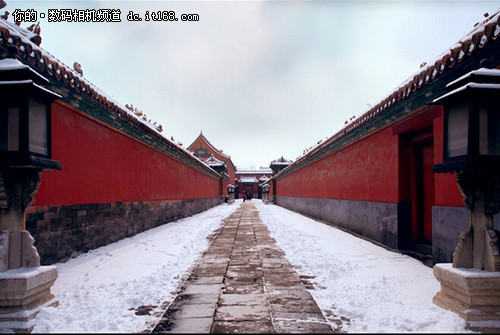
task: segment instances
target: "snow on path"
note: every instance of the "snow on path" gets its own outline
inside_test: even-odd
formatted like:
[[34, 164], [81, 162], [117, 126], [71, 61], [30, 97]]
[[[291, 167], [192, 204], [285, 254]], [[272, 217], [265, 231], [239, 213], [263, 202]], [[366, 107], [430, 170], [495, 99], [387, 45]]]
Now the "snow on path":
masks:
[[199, 214], [172, 222], [94, 250], [63, 263], [57, 263], [59, 275], [51, 291], [60, 302], [57, 308], [49, 307], [43, 308], [37, 316], [34, 333], [50, 332], [65, 333], [100, 333], [109, 332], [130, 333], [143, 331], [147, 323], [154, 322], [154, 316], [136, 316], [133, 308], [149, 305], [158, 305], [166, 301], [171, 301], [182, 277], [208, 247], [208, 241], [206, 237], [221, 225], [223, 219], [227, 217], [239, 206], [238, 202], [233, 205], [222, 204]]
[[351, 319], [350, 323], [344, 323], [343, 330], [349, 332], [392, 333], [411, 332], [448, 332], [467, 332], [464, 320], [454, 313], [443, 309], [432, 303], [433, 296], [441, 289], [439, 283], [432, 274], [432, 268], [426, 266], [421, 262], [408, 256], [388, 250], [375, 244], [335, 228], [275, 205], [266, 205], [258, 200], [253, 200], [260, 214], [261, 219], [268, 227], [272, 236], [285, 253], [287, 258], [297, 269], [299, 274], [316, 276], [311, 280], [316, 288], [310, 292], [326, 316], [329, 311]]
[[[456, 314], [442, 309], [432, 303], [432, 298], [439, 289], [439, 284], [432, 274], [432, 269], [412, 258], [383, 248], [345, 232], [275, 205], [264, 205], [260, 200], [254, 199], [254, 203], [259, 211], [261, 219], [293, 265], [297, 268], [299, 274], [315, 276], [312, 280], [316, 288], [310, 292], [326, 315], [329, 311], [351, 319], [350, 323], [343, 323], [343, 330], [348, 332], [393, 333], [416, 332], [465, 332], [465, 322]], [[47, 307], [42, 309], [36, 319], [35, 333], [49, 332], [64, 333], [133, 333], [143, 331], [148, 324], [154, 324], [158, 316], [137, 316], [133, 309], [140, 306], [157, 305], [173, 299], [175, 291], [188, 270], [208, 247], [207, 237], [240, 205], [241, 199], [232, 205], [223, 204], [196, 215], [161, 226], [57, 264], [59, 276], [52, 290], [59, 302], [59, 308]]]

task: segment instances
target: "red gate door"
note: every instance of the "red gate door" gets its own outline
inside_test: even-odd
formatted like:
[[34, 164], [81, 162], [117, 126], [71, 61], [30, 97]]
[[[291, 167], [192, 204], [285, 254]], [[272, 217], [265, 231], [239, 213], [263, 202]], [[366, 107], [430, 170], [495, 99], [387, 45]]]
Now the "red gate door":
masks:
[[435, 196], [434, 191], [434, 178], [432, 170], [434, 162], [434, 152], [432, 139], [424, 138], [417, 138], [412, 144], [412, 156], [410, 165], [412, 181], [411, 193], [413, 237], [414, 242], [421, 244], [432, 244], [432, 207], [434, 203]]

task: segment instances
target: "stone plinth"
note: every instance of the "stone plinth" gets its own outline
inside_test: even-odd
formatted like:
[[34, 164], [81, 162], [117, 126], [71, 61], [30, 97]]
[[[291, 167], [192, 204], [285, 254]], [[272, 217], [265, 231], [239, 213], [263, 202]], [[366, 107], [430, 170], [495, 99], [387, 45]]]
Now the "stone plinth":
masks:
[[434, 265], [433, 272], [434, 275], [441, 285], [441, 290], [434, 297], [433, 302], [439, 306], [457, 313], [467, 322], [467, 327], [472, 330], [481, 332], [500, 333], [500, 272], [489, 272], [471, 268], [453, 268], [451, 263], [442, 263]]
[[30, 333], [34, 326], [34, 319], [38, 311], [38, 307], [43, 305], [56, 306], [58, 303], [50, 292], [50, 289], [54, 283], [58, 274], [56, 266], [44, 266], [40, 267], [22, 268], [8, 270], [0, 273], [0, 332]]
[[264, 204], [268, 204], [270, 203], [269, 198], [269, 197], [268, 193], [263, 193], [262, 200]]

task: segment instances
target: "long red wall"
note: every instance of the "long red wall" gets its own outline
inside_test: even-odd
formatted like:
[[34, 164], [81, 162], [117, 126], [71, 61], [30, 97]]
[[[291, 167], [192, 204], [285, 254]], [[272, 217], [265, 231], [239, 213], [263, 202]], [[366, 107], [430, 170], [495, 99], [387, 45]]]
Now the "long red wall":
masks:
[[62, 162], [62, 171], [45, 171], [42, 175], [41, 185], [35, 197], [34, 206], [47, 205], [63, 205], [112, 202], [187, 199], [219, 197], [219, 180], [195, 169], [122, 133], [72, 110], [58, 103], [54, 103], [52, 117], [52, 135], [53, 159]]
[[[399, 187], [408, 187], [408, 185], [399, 185], [398, 173], [406, 175], [407, 171], [398, 171], [398, 135], [393, 133], [389, 126], [320, 160], [277, 180], [277, 196], [320, 198], [394, 203], [407, 200], [399, 198], [408, 190], [398, 190]], [[456, 184], [456, 175], [451, 173], [445, 174], [434, 174], [435, 186], [435, 206], [452, 206], [463, 207], [462, 198]], [[442, 115], [434, 120], [434, 159], [436, 164], [442, 162], [443, 124], [443, 119]]]
[[347, 147], [291, 174], [277, 180], [277, 196], [304, 197], [336, 199], [387, 202], [398, 202], [398, 186], [397, 161], [398, 143], [397, 138], [393, 136], [391, 130], [387, 128]]

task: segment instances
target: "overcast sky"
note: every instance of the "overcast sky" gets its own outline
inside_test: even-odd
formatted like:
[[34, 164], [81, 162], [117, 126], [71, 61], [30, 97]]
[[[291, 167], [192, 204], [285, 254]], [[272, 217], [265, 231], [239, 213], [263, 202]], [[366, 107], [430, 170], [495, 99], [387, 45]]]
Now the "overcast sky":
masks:
[[[306, 149], [331, 136], [342, 128], [349, 117], [361, 115], [419, 70], [420, 63], [433, 61], [472, 29], [475, 23], [482, 21], [486, 12], [493, 14], [500, 9], [500, 1], [192, 1], [22, 1], [6, 0], [8, 6], [2, 10], [33, 9], [47, 14], [48, 9], [121, 9], [121, 23], [102, 23], [48, 22], [47, 18], [40, 19], [42, 47], [71, 68], [76, 60], [82, 65], [85, 78], [122, 105], [131, 104], [140, 109], [153, 121], [163, 125], [163, 133], [168, 139], [172, 136], [186, 147], [202, 132], [213, 145], [231, 156], [233, 162], [239, 169], [267, 167], [272, 160], [283, 156], [294, 161]], [[178, 21], [145, 21], [145, 12], [175, 11]], [[183, 22], [180, 14], [199, 14], [199, 21]], [[127, 21], [127, 14], [131, 11], [141, 16], [142, 21]]]

